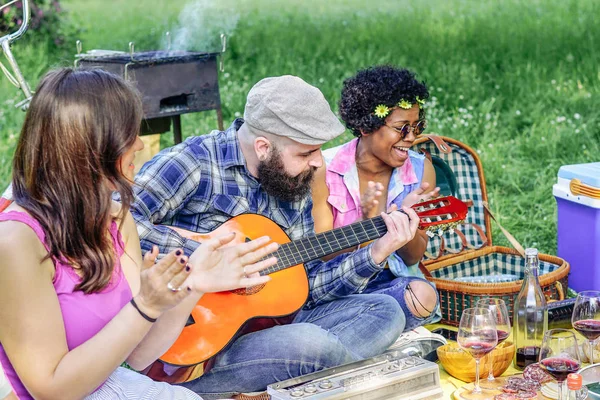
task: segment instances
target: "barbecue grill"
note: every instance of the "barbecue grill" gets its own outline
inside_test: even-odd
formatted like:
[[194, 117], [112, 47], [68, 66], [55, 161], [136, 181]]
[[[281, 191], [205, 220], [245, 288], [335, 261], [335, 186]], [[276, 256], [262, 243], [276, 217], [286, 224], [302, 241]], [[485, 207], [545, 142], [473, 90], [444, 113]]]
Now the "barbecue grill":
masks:
[[226, 49], [226, 38], [221, 34], [222, 48], [221, 52], [193, 52], [177, 50], [135, 52], [133, 43], [130, 43], [130, 51], [93, 50], [82, 54], [80, 41], [78, 45], [75, 66], [86, 69], [100, 68], [134, 82], [141, 94], [145, 121], [142, 125], [141, 134], [163, 133], [169, 131], [173, 124], [174, 143], [181, 143], [181, 114], [201, 111], [216, 110], [219, 130], [223, 130], [223, 123], [218, 81], [218, 58]]

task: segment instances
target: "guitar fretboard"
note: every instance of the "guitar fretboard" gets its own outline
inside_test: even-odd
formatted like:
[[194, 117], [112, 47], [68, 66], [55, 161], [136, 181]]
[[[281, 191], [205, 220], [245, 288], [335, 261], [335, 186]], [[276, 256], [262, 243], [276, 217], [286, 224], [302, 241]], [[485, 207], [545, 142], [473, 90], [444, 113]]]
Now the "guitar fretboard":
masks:
[[278, 263], [260, 272], [261, 275], [265, 275], [285, 269], [292, 266], [311, 261], [350, 247], [379, 238], [387, 232], [387, 228], [381, 216], [377, 216], [368, 220], [358, 222], [339, 228], [280, 245], [279, 249], [263, 258], [277, 257]]

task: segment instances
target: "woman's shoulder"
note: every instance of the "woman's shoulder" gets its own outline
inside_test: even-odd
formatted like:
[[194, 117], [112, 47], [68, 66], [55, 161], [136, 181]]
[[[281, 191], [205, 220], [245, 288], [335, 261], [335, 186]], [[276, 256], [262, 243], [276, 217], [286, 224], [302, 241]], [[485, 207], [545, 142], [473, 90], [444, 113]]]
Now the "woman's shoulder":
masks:
[[[30, 262], [26, 262], [26, 260], [37, 260], [38, 265], [42, 263], [41, 261], [48, 253], [39, 236], [34, 227], [24, 222], [25, 218], [19, 219], [7, 219], [0, 221], [0, 254], [3, 254], [1, 265], [9, 264], [13, 260], [22, 260], [18, 263], [21, 267], [18, 270], [24, 270], [24, 266], [31, 264]], [[6, 270], [1, 272], [5, 276], [10, 272]], [[17, 272], [14, 268], [10, 268], [13, 272]]]
[[329, 165], [339, 151], [344, 145], [338, 145], [338, 146], [330, 148], [327, 149], [322, 151], [323, 158], [326, 165]]
[[22, 220], [13, 219], [5, 220], [0, 220], [0, 248], [6, 246], [6, 248], [2, 248], [0, 251], [6, 250], [10, 250], [11, 246], [18, 245], [18, 247], [23, 247], [19, 245], [28, 245], [34, 242], [40, 242], [38, 235], [31, 226], [23, 222]]
[[0, 239], [0, 243], [8, 243], [13, 244], [24, 241], [29, 242], [39, 242], [43, 239], [39, 237], [42, 233], [40, 224], [24, 209], [13, 202], [9, 207], [0, 214]]
[[[352, 148], [356, 146], [356, 141], [359, 139], [355, 138], [348, 142], [322, 151], [323, 157], [326, 165], [329, 166], [334, 159], [339, 155], [343, 155], [347, 153], [346, 149], [347, 150]], [[351, 151], [350, 155], [354, 156], [356, 152]]]

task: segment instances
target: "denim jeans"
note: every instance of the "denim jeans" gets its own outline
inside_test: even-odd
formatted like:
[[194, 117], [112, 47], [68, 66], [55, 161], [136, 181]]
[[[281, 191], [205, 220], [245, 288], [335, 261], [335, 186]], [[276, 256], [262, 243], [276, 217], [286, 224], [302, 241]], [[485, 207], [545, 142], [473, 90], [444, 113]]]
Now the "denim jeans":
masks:
[[425, 318], [418, 317], [411, 313], [406, 304], [405, 297], [406, 287], [409, 283], [417, 280], [426, 282], [430, 285], [435, 288], [428, 280], [417, 277], [397, 277], [388, 269], [384, 269], [375, 277], [370, 280], [363, 293], [384, 294], [391, 296], [398, 302], [405, 316], [405, 330], [409, 330], [422, 325], [432, 322], [436, 317], [436, 311], [439, 306], [439, 295], [437, 303], [429, 317]]
[[391, 296], [376, 294], [361, 294], [350, 296], [323, 304], [309, 310], [303, 309], [297, 314], [292, 324], [278, 326], [245, 335], [237, 339], [227, 350], [218, 355], [212, 369], [200, 378], [182, 385], [207, 398], [214, 397], [210, 394], [218, 394], [222, 398], [234, 393], [262, 391], [270, 384], [380, 354], [393, 344], [404, 329], [404, 315], [396, 301]]

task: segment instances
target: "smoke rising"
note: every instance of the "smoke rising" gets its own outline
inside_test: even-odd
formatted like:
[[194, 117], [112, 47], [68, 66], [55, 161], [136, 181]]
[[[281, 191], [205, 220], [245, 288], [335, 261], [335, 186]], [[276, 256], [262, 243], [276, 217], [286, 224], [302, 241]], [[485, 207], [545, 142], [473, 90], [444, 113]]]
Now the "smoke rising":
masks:
[[[179, 16], [178, 26], [170, 31], [171, 37], [170, 50], [181, 50], [205, 52], [215, 52], [221, 50], [221, 45], [220, 34], [223, 33], [229, 37], [234, 32], [240, 17], [239, 14], [224, 2], [217, 0], [197, 0], [185, 5]], [[167, 49], [168, 45], [168, 40], [165, 36], [162, 48]]]

